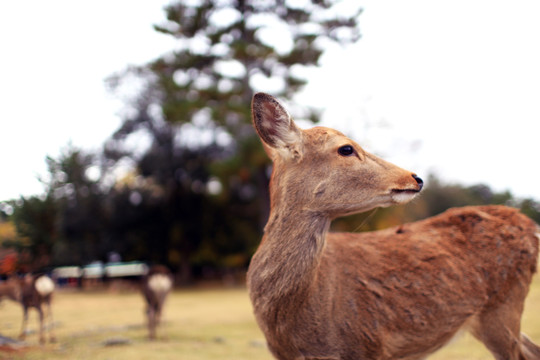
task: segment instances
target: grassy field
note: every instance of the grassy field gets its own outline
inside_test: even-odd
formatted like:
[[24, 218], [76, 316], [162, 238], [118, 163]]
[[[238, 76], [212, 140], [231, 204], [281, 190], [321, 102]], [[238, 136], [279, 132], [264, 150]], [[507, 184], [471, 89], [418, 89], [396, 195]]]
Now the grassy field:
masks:
[[[158, 334], [159, 339], [153, 343], [146, 339], [147, 332], [144, 325], [142, 296], [133, 292], [119, 293], [97, 292], [86, 293], [61, 291], [56, 294], [54, 305], [57, 343], [39, 346], [36, 333], [29, 334], [27, 342], [30, 346], [21, 352], [0, 352], [0, 359], [37, 359], [41, 360], [58, 359], [105, 360], [128, 359], [132, 360], [153, 359], [173, 359], [196, 360], [214, 359], [235, 360], [272, 359], [266, 348], [263, 336], [255, 323], [246, 290], [242, 288], [236, 289], [182, 290], [174, 292], [168, 300], [164, 316], [164, 323]], [[468, 335], [464, 334], [429, 359], [464, 360], [493, 359], [483, 346]], [[536, 276], [526, 304], [522, 328], [535, 342], [540, 342], [540, 277]], [[0, 306], [0, 333], [5, 336], [17, 337], [22, 316], [20, 307], [15, 303], [4, 301]], [[30, 315], [31, 329], [37, 330], [37, 313], [33, 310]]]

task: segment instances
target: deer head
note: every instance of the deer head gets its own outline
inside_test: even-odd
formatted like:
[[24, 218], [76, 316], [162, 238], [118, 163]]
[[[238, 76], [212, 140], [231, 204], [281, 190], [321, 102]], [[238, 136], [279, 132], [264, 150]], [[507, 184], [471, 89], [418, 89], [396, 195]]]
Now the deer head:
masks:
[[272, 96], [262, 93], [256, 93], [253, 98], [252, 106], [253, 122], [268, 155], [273, 160], [274, 166], [270, 189], [272, 206], [279, 206], [286, 196], [288, 204], [302, 204], [302, 209], [326, 215], [331, 218], [362, 212], [378, 207], [385, 207], [410, 201], [419, 193], [423, 185], [422, 180], [413, 173], [400, 168], [365, 151], [361, 146], [338, 131], [323, 127], [317, 127], [306, 130], [299, 129], [282, 105]]

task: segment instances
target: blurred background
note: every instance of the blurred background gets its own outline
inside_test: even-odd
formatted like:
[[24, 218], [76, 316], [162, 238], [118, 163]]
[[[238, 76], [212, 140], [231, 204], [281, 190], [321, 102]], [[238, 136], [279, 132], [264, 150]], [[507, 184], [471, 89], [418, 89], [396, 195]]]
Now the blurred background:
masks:
[[79, 2], [57, 0], [0, 3], [1, 64], [0, 69], [2, 175], [0, 179], [0, 273], [46, 270], [67, 266], [85, 267], [118, 262], [162, 263], [173, 269], [178, 285], [209, 281], [242, 284], [244, 273], [259, 242], [268, 213], [267, 187], [271, 166], [250, 124], [250, 103], [253, 92], [264, 91], [280, 98], [302, 128], [316, 124], [337, 128], [359, 142], [364, 148], [416, 173], [426, 181], [426, 190], [413, 204], [339, 220], [333, 224], [335, 230], [362, 231], [377, 229], [434, 215], [452, 206], [495, 203], [518, 207], [540, 223], [538, 148], [540, 81], [540, 21], [540, 4], [535, 1], [410, 1], [220, 0]]

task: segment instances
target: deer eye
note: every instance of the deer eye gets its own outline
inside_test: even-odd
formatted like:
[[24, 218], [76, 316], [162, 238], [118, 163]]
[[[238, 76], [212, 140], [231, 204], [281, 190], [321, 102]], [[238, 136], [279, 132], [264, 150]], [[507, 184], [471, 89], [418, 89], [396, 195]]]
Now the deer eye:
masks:
[[349, 145], [346, 145], [339, 148], [338, 149], [338, 153], [342, 156], [348, 156], [353, 155], [355, 151], [353, 147]]

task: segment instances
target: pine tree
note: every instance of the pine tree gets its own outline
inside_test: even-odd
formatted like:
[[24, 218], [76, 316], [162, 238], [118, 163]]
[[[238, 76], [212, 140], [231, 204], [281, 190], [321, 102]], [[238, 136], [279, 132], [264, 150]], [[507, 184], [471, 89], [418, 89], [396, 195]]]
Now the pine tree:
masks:
[[[177, 237], [161, 240], [174, 242], [176, 250], [181, 249], [180, 264], [169, 264], [186, 269], [186, 261], [211, 262], [226, 258], [235, 259], [244, 258], [244, 265], [258, 243], [269, 205], [267, 190], [269, 162], [252, 128], [250, 118], [250, 102], [254, 91], [265, 91], [289, 100], [308, 82], [304, 75], [306, 68], [316, 67], [328, 43], [349, 44], [359, 39], [358, 16], [361, 11], [344, 1], [299, 0], [279, 1], [255, 0], [186, 0], [173, 2], [165, 8], [166, 20], [154, 29], [177, 40], [177, 47], [144, 66], [133, 68], [110, 79], [112, 89], [121, 92], [123, 85], [133, 86], [135, 78], [142, 83], [121, 126], [107, 146], [106, 152], [113, 160], [128, 156], [136, 163], [139, 174], [164, 188], [171, 198], [161, 200], [170, 218], [161, 227]], [[148, 149], [130, 149], [126, 138], [142, 132], [151, 139]], [[300, 109], [299, 116], [317, 121], [319, 115], [310, 109]], [[220, 192], [212, 194], [207, 191], [210, 181], [219, 183]], [[185, 162], [186, 154], [191, 154], [189, 164]], [[233, 259], [227, 263], [243, 263]]]

